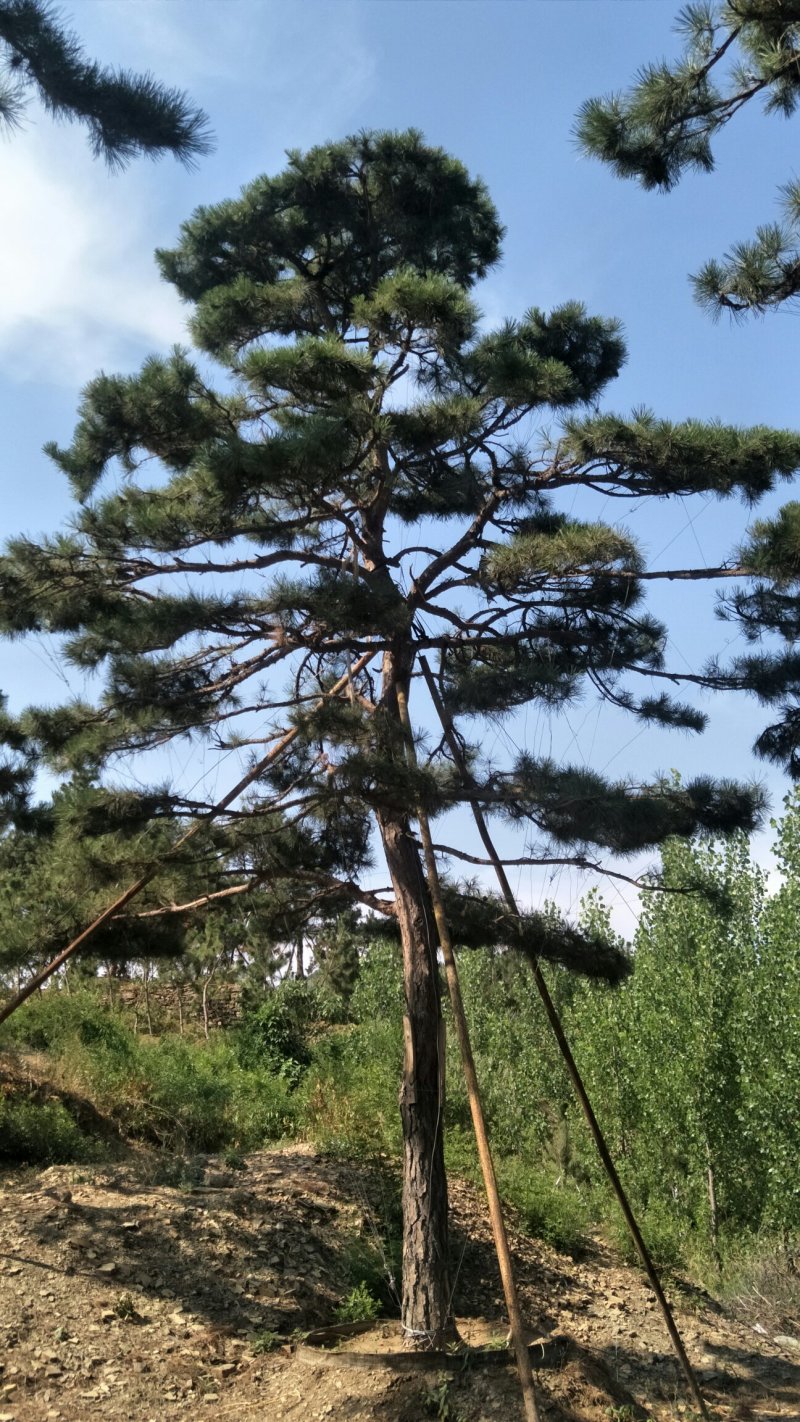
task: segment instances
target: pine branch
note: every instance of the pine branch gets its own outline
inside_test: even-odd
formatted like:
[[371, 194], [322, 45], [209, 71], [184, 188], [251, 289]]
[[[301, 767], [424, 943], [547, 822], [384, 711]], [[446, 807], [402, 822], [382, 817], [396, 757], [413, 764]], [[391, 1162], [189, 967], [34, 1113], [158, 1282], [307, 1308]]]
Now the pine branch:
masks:
[[6, 91], [0, 114], [7, 123], [19, 124], [23, 87], [34, 88], [45, 108], [56, 119], [82, 122], [88, 130], [91, 150], [112, 168], [123, 167], [130, 159], [143, 154], [155, 158], [170, 151], [188, 168], [211, 150], [212, 143], [207, 116], [180, 91], [163, 86], [148, 74], [141, 75], [102, 67], [86, 58], [75, 35], [59, 25], [56, 9], [44, 0], [2, 0], [0, 7], [0, 43], [4, 48], [8, 67], [16, 82], [16, 89]]

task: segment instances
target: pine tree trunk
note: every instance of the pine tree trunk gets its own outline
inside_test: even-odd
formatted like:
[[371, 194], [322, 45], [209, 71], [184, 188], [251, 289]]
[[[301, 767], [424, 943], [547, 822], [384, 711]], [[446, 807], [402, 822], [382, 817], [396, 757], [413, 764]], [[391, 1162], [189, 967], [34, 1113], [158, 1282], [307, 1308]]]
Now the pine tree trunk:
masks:
[[443, 1043], [437, 947], [433, 915], [417, 849], [404, 818], [378, 815], [385, 854], [395, 893], [402, 944], [406, 1006], [404, 1070], [400, 1098], [404, 1145], [403, 1184], [403, 1266], [401, 1321], [409, 1346], [436, 1347], [455, 1338], [448, 1273], [448, 1200], [443, 1148]]

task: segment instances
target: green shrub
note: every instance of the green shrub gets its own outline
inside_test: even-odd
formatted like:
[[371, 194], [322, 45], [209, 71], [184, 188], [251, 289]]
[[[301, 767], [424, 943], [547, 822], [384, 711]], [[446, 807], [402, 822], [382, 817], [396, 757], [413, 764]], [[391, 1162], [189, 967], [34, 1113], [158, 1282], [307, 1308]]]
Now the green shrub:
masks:
[[350, 1155], [386, 1153], [397, 1156], [401, 1147], [398, 1095], [402, 1062], [402, 1038], [399, 1024], [376, 1019], [369, 1025], [355, 1025], [322, 1038], [317, 1045], [312, 1062], [297, 1092], [298, 1119], [304, 1134], [322, 1148]]
[[[666, 1210], [660, 1202], [653, 1200], [647, 1208], [636, 1209], [637, 1220], [647, 1247], [657, 1267], [661, 1270], [669, 1271], [700, 1261], [702, 1250], [690, 1223], [685, 1216], [681, 1217]], [[607, 1220], [607, 1229], [612, 1242], [626, 1260], [633, 1265], [639, 1265], [639, 1257], [619, 1210], [609, 1201]]]
[[363, 1288], [376, 1302], [379, 1310], [393, 1312], [399, 1307], [398, 1284], [402, 1271], [402, 1225], [399, 1197], [395, 1200], [390, 1182], [386, 1179], [381, 1188], [388, 1188], [387, 1201], [389, 1208], [383, 1214], [369, 1205], [370, 1227], [369, 1237], [354, 1236], [347, 1242], [342, 1255], [343, 1274], [355, 1291]]
[[41, 1101], [27, 1095], [13, 1093], [0, 1098], [0, 1160], [16, 1165], [21, 1164], [41, 1165], [88, 1161], [97, 1158], [97, 1143], [83, 1132], [62, 1102], [55, 1100]]
[[347, 1297], [334, 1309], [334, 1315], [338, 1322], [373, 1322], [381, 1312], [380, 1305], [371, 1293], [366, 1283], [363, 1281], [353, 1288]]
[[[63, 991], [43, 993], [10, 1021], [4, 1039], [19, 1048], [47, 1052], [56, 1066], [59, 1077], [84, 1096], [126, 1135], [177, 1153], [231, 1148], [254, 1149], [294, 1131], [296, 1112], [289, 1079], [266, 1064], [244, 1066], [235, 1036], [215, 1033], [209, 1042], [169, 1035], [153, 1038], [137, 1036], [115, 1011], [88, 990], [68, 994]], [[22, 1156], [18, 1131], [12, 1156], [22, 1159], [49, 1159], [44, 1146], [27, 1145]], [[63, 1119], [55, 1135], [60, 1159], [78, 1159], [65, 1135], [67, 1128]], [[35, 1102], [27, 1133], [35, 1136]]]
[[71, 990], [51, 988], [30, 997], [22, 1011], [14, 1014], [0, 1029], [0, 1046], [13, 1045], [25, 1050], [62, 1053], [70, 1040], [89, 1046], [103, 1041], [116, 1053], [124, 1053], [133, 1037], [116, 1012], [103, 1003], [97, 991], [86, 988]]
[[265, 1068], [284, 1077], [291, 1086], [296, 1086], [312, 1056], [312, 1044], [322, 1025], [343, 1021], [346, 1014], [342, 1001], [324, 985], [296, 980], [287, 980], [277, 989], [270, 992], [248, 1011], [235, 1032], [239, 1059], [244, 1067]]
[[359, 976], [350, 1001], [350, 1014], [353, 1020], [363, 1025], [381, 1022], [401, 1024], [404, 1008], [402, 957], [398, 943], [379, 941], [369, 946], [368, 952], [361, 962]]
[[96, 1095], [125, 1134], [174, 1150], [217, 1151], [229, 1146], [251, 1150], [291, 1132], [295, 1118], [288, 1083], [265, 1070], [247, 1070], [241, 1065], [235, 1045], [222, 1036], [208, 1042], [193, 1042], [173, 1035], [157, 1039], [137, 1039], [134, 1058], [115, 1064], [104, 1044], [90, 1053], [85, 1069]]

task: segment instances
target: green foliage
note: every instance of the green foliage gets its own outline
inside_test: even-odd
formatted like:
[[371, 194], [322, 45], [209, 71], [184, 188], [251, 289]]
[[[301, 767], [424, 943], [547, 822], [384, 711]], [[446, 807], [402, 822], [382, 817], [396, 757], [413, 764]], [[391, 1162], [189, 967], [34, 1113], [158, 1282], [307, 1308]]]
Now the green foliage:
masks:
[[453, 1378], [447, 1374], [443, 1374], [436, 1381], [427, 1387], [423, 1399], [423, 1403], [426, 1415], [437, 1419], [437, 1422], [461, 1422], [461, 1414], [455, 1406], [452, 1398]]
[[137, 1309], [133, 1297], [130, 1293], [126, 1293], [119, 1296], [114, 1305], [114, 1312], [118, 1318], [126, 1322], [141, 1322], [142, 1318]]
[[98, 1143], [84, 1132], [62, 1101], [55, 1099], [42, 1100], [24, 1090], [0, 1094], [0, 1160], [7, 1164], [43, 1165], [90, 1161], [99, 1157]]
[[746, 1133], [763, 1188], [762, 1227], [785, 1234], [800, 1229], [800, 1187], [796, 1167], [800, 1146], [800, 1124], [795, 1106], [800, 1069], [800, 957], [797, 951], [797, 925], [800, 912], [800, 799], [796, 791], [786, 799], [784, 819], [773, 824], [777, 832], [777, 858], [784, 880], [776, 893], [765, 902], [761, 919], [758, 970], [752, 991], [743, 1009], [742, 1048]]
[[402, 1064], [402, 1031], [399, 1017], [395, 1023], [378, 1020], [371, 1024], [358, 1025], [322, 1037], [316, 1047], [313, 1061], [298, 1090], [297, 1103], [303, 1130], [323, 1148], [347, 1155], [386, 1153], [397, 1156], [401, 1142], [397, 1094]]
[[236, 1049], [222, 1039], [203, 1049], [182, 1038], [164, 1037], [152, 1043], [140, 1039], [134, 1062], [121, 1062], [106, 1051], [92, 1051], [85, 1067], [94, 1092], [127, 1134], [170, 1149], [218, 1150], [231, 1143], [240, 1148], [252, 1148], [290, 1133], [295, 1115], [288, 1085], [267, 1070], [246, 1070], [239, 1065]]
[[283, 981], [279, 988], [266, 994], [257, 1005], [252, 1006], [236, 1030], [238, 1058], [244, 1067], [263, 1067], [295, 1086], [311, 1059], [314, 1028], [323, 1023], [342, 1021], [344, 1017], [344, 1005], [323, 983], [291, 980]]
[[25, 89], [33, 89], [48, 112], [57, 119], [82, 122], [88, 130], [92, 152], [113, 167], [123, 166], [130, 158], [143, 153], [153, 158], [170, 151], [188, 166], [211, 148], [205, 113], [191, 105], [184, 94], [159, 84], [150, 74], [136, 75], [108, 68], [87, 60], [75, 35], [61, 26], [58, 13], [46, 0], [4, 0], [0, 5], [0, 50], [4, 71], [0, 88], [0, 118], [11, 128], [23, 121]]
[[332, 924], [323, 924], [314, 939], [314, 955], [324, 984], [347, 1006], [350, 1002], [358, 982], [361, 965], [361, 946], [364, 941], [364, 926], [360, 925], [357, 914], [344, 912]]
[[58, 1074], [90, 1099], [93, 1105], [126, 1135], [172, 1151], [251, 1149], [291, 1133], [295, 1120], [295, 1106], [288, 1081], [263, 1064], [245, 1067], [232, 1040], [220, 1034], [207, 1044], [168, 1034], [157, 1039], [137, 1037], [116, 1013], [100, 1003], [92, 991], [72, 994], [51, 990], [29, 1004], [3, 1027], [2, 1041], [23, 1049], [47, 1052], [57, 1065]]
[[[797, 1181], [791, 1165], [800, 1144], [792, 1102], [796, 1088], [798, 983], [793, 942], [796, 871], [792, 846], [797, 837], [798, 803], [793, 796], [780, 829], [779, 848], [786, 881], [776, 895], [765, 899], [763, 875], [750, 861], [746, 840], [672, 842], [663, 850], [665, 893], [647, 897], [635, 942], [635, 972], [614, 997], [594, 986], [577, 987], [567, 1021], [577, 1058], [624, 1179], [644, 1220], [647, 1241], [663, 1263], [719, 1264], [740, 1238], [761, 1231], [768, 1235], [800, 1228]], [[587, 1155], [586, 1167], [600, 1187], [596, 1169]]]
[[[638, 73], [635, 85], [626, 93], [586, 101], [579, 113], [576, 132], [584, 151], [607, 162], [619, 177], [638, 179], [644, 187], [670, 191], [688, 170], [713, 171], [712, 140], [744, 105], [760, 96], [766, 112], [791, 117], [800, 102], [798, 63], [800, 28], [795, 5], [710, 3], [686, 4], [676, 22], [685, 39], [685, 51], [675, 63], [647, 63]], [[712, 311], [764, 311], [796, 296], [800, 289], [798, 273], [798, 219], [800, 212], [800, 187], [792, 181], [783, 190], [784, 223], [763, 224], [751, 241], [737, 242], [721, 260], [708, 261], [693, 281], [698, 301]]]
[[72, 1044], [79, 1048], [103, 1047], [124, 1062], [135, 1050], [135, 1039], [119, 1017], [108, 1009], [96, 991], [87, 986], [79, 990], [52, 990], [34, 995], [26, 1004], [25, 1010], [14, 1015], [0, 1028], [0, 1041], [3, 1046], [13, 1045], [20, 1049], [59, 1056]]
[[258, 1356], [269, 1353], [273, 1351], [282, 1344], [283, 1340], [282, 1336], [271, 1330], [266, 1330], [254, 1335], [251, 1340], [251, 1350], [254, 1355]]
[[378, 940], [369, 944], [350, 1003], [350, 1013], [354, 1021], [360, 1024], [390, 1022], [399, 1030], [404, 1004], [402, 981], [402, 959], [399, 943]]
[[596, 1219], [596, 1205], [590, 1194], [573, 1180], [555, 1177], [551, 1168], [532, 1166], [510, 1155], [502, 1161], [499, 1172], [499, 1182], [503, 1195], [519, 1213], [525, 1229], [534, 1237], [543, 1239], [563, 1252], [579, 1253]]
[[334, 1316], [339, 1323], [348, 1323], [373, 1322], [379, 1317], [381, 1309], [379, 1303], [373, 1296], [366, 1282], [362, 1282], [352, 1289], [348, 1295], [334, 1310]]

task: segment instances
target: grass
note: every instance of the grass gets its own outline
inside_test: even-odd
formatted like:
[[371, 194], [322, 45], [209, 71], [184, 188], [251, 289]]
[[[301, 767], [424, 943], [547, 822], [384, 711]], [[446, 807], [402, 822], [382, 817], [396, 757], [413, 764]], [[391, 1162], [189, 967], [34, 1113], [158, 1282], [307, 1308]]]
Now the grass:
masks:
[[38, 1093], [17, 1091], [0, 1096], [0, 1161], [11, 1164], [46, 1165], [97, 1160], [102, 1144], [84, 1132], [64, 1104], [56, 1099], [42, 1099]]
[[4, 1159], [31, 1164], [78, 1161], [95, 1158], [101, 1142], [69, 1110], [69, 1099], [82, 1100], [127, 1138], [140, 1141], [172, 1153], [227, 1150], [236, 1163], [243, 1152], [295, 1133], [297, 1112], [291, 1083], [267, 1065], [243, 1065], [234, 1035], [219, 1033], [206, 1042], [169, 1034], [158, 1038], [138, 1037], [114, 1011], [98, 1003], [94, 994], [45, 993], [7, 1026], [0, 1043], [17, 1053], [38, 1053], [51, 1087], [63, 1100], [41, 1100], [41, 1087], [14, 1085], [14, 1090], [0, 1098], [0, 1152]]
[[749, 1323], [760, 1322], [774, 1333], [781, 1332], [795, 1337], [800, 1336], [800, 1261], [795, 1250], [778, 1241], [767, 1239], [731, 1251], [726, 1259], [722, 1275], [717, 1284], [716, 1292], [728, 1308]]
[[[371, 1237], [348, 1240], [346, 1273], [352, 1297], [361, 1289], [385, 1310], [396, 1306], [394, 1283], [399, 1277], [402, 1233], [396, 1163], [402, 1155], [397, 1093], [402, 1063], [402, 1006], [392, 948], [382, 945], [365, 963], [345, 1021], [340, 1007], [331, 1012], [318, 992], [295, 983], [261, 1003], [239, 1031], [213, 1032], [208, 1041], [168, 1033], [156, 1038], [135, 1035], [123, 1017], [92, 991], [41, 993], [0, 1030], [0, 1049], [29, 1069], [0, 1074], [0, 1162], [13, 1165], [90, 1164], [107, 1157], [116, 1137], [157, 1147], [152, 1181], [190, 1190], [200, 1180], [195, 1153], [221, 1153], [228, 1170], [243, 1170], [245, 1153], [281, 1139], [307, 1139], [319, 1149], [353, 1161], [353, 1180], [369, 1200]], [[630, 1242], [605, 1187], [585, 1171], [574, 1147], [525, 1086], [530, 1066], [518, 1042], [505, 1040], [487, 1006], [486, 963], [465, 957], [464, 985], [475, 1034], [488, 1123], [502, 1193], [527, 1231], [565, 1252], [578, 1253], [590, 1235], [601, 1229], [633, 1264]], [[652, 1201], [639, 1211], [642, 1230], [659, 1266], [669, 1271], [683, 1270], [748, 1318], [771, 1307], [770, 1327], [794, 1335], [800, 1331], [800, 1277], [796, 1258], [772, 1238], [725, 1239], [723, 1276], [714, 1269], [691, 1225]], [[481, 1185], [457, 1062], [449, 1062], [445, 1141], [448, 1170]]]

